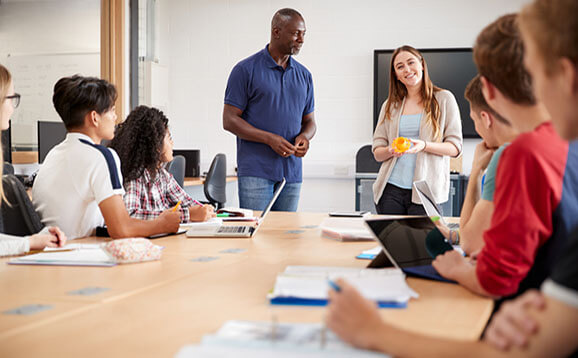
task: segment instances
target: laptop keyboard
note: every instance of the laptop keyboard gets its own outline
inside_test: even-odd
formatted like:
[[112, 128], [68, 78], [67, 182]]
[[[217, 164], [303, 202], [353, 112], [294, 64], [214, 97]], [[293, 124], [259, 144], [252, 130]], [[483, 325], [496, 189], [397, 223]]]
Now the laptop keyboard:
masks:
[[249, 226], [221, 226], [218, 231], [218, 233], [225, 233], [229, 234], [234, 233], [243, 233], [247, 230], [245, 229]]

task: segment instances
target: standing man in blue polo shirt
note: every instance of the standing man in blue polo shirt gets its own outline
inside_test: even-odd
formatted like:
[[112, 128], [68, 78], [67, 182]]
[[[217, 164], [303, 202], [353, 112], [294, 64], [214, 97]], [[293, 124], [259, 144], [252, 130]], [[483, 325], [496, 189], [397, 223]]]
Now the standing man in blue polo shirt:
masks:
[[238, 63], [233, 69], [229, 77], [225, 95], [223, 118], [224, 129], [231, 132], [237, 136], [237, 158], [240, 207], [256, 210], [263, 210], [271, 199], [276, 188], [284, 177], [288, 182], [271, 210], [280, 211], [296, 211], [298, 204], [302, 178], [302, 157], [306, 155], [309, 148], [309, 143], [316, 130], [314, 115], [314, 98], [312, 76], [306, 68], [295, 60], [292, 56], [298, 54], [303, 44], [306, 30], [303, 17], [296, 10], [285, 8], [276, 12], [272, 19], [270, 43], [262, 50]]

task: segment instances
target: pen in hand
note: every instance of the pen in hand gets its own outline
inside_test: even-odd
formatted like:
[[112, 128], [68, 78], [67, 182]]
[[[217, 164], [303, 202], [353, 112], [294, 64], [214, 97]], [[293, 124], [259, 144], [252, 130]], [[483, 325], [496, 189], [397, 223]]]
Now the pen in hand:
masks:
[[331, 287], [333, 289], [337, 292], [339, 292], [341, 291], [341, 287], [335, 283], [335, 282], [330, 279], [327, 279], [328, 283]]
[[204, 205], [198, 201], [194, 199], [193, 198], [193, 202], [199, 206], [204, 207]]

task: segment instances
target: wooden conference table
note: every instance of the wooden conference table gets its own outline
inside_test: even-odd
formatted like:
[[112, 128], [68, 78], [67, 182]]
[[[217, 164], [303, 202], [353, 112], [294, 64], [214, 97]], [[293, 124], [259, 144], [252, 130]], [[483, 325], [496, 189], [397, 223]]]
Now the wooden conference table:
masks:
[[[183, 345], [199, 342], [204, 334], [215, 332], [225, 321], [233, 319], [270, 321], [274, 315], [279, 322], [320, 322], [326, 310], [320, 307], [269, 306], [266, 293], [273, 288], [276, 275], [288, 265], [314, 265], [364, 267], [369, 262], [353, 258], [361, 251], [376, 246], [374, 242], [339, 242], [321, 237], [318, 225], [328, 215], [313, 213], [285, 213], [271, 212], [253, 239], [188, 239], [183, 235], [155, 239], [155, 243], [165, 247], [161, 261], [109, 267], [18, 266], [5, 264], [8, 259], [0, 259], [0, 286], [2, 290], [0, 304], [0, 357], [65, 356], [93, 357], [115, 356], [172, 357]], [[492, 311], [492, 301], [475, 295], [456, 285], [413, 278], [408, 278], [409, 285], [420, 294], [419, 299], [411, 300], [407, 309], [381, 309], [380, 313], [384, 319], [399, 327], [432, 335], [471, 340], [479, 337]], [[45, 305], [48, 309], [29, 315], [12, 315], [5, 312], [25, 305]], [[93, 288], [103, 291], [90, 295], [71, 294], [75, 291]], [[95, 237], [73, 242], [98, 242]]]

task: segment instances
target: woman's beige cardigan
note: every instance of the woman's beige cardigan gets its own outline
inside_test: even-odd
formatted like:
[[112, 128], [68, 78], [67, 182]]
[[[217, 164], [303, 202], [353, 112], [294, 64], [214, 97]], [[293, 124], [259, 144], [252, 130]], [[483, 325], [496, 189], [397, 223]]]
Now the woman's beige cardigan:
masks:
[[[413, 181], [426, 180], [432, 191], [436, 203], [442, 203], [448, 200], [450, 167], [448, 156], [441, 156], [425, 152], [418, 152], [416, 160], [416, 164]], [[458, 105], [452, 93], [446, 90], [440, 90], [434, 94], [439, 104], [441, 114], [439, 120], [440, 127], [442, 131], [441, 142], [452, 143], [458, 150], [457, 157], [461, 155], [463, 142], [462, 135], [462, 129]], [[391, 120], [385, 119], [385, 109], [387, 100], [382, 106], [373, 139], [372, 152], [378, 147], [388, 147], [398, 135], [400, 118], [403, 111], [405, 99], [398, 108], [392, 108]], [[393, 157], [382, 163], [376, 180], [373, 186], [375, 204], [379, 201], [396, 162], [397, 158]], [[434, 142], [432, 127], [428, 123], [424, 114], [420, 126], [419, 139], [429, 142]], [[412, 188], [412, 203], [422, 204], [416, 192]]]

